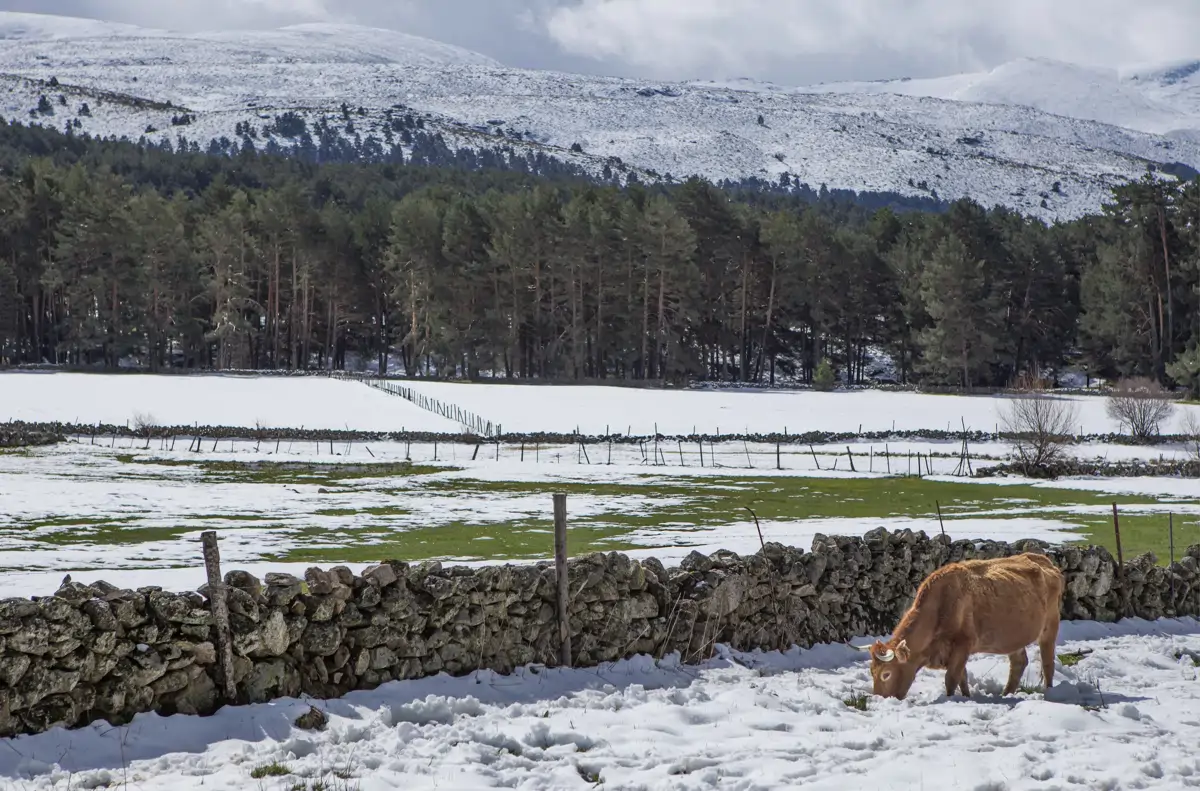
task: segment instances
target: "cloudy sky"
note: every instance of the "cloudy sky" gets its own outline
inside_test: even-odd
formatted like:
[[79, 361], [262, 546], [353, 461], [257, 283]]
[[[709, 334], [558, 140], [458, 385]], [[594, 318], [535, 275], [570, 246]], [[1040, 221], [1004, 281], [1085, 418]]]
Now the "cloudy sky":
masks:
[[70, 14], [182, 30], [269, 26], [308, 21], [331, 20], [394, 28], [475, 49], [510, 65], [666, 79], [748, 77], [798, 84], [835, 80], [933, 76], [989, 68], [1016, 57], [1039, 56], [1104, 66], [1200, 58], [1200, 0], [725, 0], [0, 0], [0, 9]]

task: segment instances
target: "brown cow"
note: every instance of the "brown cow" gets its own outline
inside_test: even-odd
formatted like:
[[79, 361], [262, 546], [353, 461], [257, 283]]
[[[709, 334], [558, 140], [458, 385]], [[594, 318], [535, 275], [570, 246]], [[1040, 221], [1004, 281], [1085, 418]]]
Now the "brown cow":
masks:
[[1028, 662], [1026, 647], [1036, 641], [1039, 645], [1045, 689], [1051, 688], [1064, 582], [1062, 573], [1047, 556], [1031, 553], [990, 560], [971, 560], [948, 564], [929, 575], [920, 585], [913, 602], [888, 642], [877, 641], [871, 646], [858, 649], [870, 652], [874, 695], [904, 699], [921, 667], [946, 670], [947, 696], [958, 687], [963, 696], [968, 696], [966, 662], [972, 654], [1007, 655], [1011, 665], [1003, 695], [1015, 692]]

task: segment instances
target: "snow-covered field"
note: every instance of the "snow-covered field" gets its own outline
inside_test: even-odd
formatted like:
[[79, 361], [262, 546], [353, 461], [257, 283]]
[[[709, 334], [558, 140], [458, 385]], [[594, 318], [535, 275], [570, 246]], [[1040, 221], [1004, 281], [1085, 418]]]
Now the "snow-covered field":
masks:
[[462, 430], [458, 424], [418, 407], [404, 399], [352, 382], [319, 377], [248, 376], [212, 374], [200, 375], [84, 374], [70, 373], [0, 372], [0, 420], [89, 424], [135, 425], [140, 418], [152, 425], [175, 426], [183, 425], [319, 429], [377, 431], [422, 431], [456, 433]]
[[[865, 390], [840, 392], [746, 390], [682, 391], [592, 386], [468, 384], [415, 381], [408, 383], [414, 390], [478, 413], [509, 432], [558, 431], [603, 435], [608, 431], [643, 436], [653, 434], [655, 427], [664, 435], [720, 432], [724, 434], [825, 431], [835, 432], [932, 430], [960, 431], [964, 421], [968, 430], [995, 431], [1008, 399], [1003, 396], [965, 396], [904, 393]], [[1080, 434], [1118, 433], [1119, 425], [1105, 414], [1105, 399], [1091, 396], [1062, 396], [1077, 405]], [[1162, 430], [1171, 431], [1188, 411], [1200, 416], [1200, 406], [1179, 406], [1171, 423]]]
[[[197, 452], [186, 441], [76, 437], [65, 445], [0, 455], [0, 567], [0, 594], [51, 593], [64, 574], [116, 574], [141, 583], [193, 588], [203, 582], [196, 543], [202, 530], [220, 529], [225, 562], [262, 574], [270, 570], [301, 571], [312, 563], [290, 559], [298, 551], [317, 562], [340, 562], [350, 547], [474, 564], [546, 556], [551, 546], [541, 538], [552, 486], [565, 483], [592, 486], [570, 496], [571, 519], [612, 530], [629, 554], [675, 562], [693, 550], [753, 553], [759, 546], [758, 529], [737, 503], [714, 519], [708, 497], [758, 486], [769, 479], [870, 478], [890, 474], [912, 474], [931, 464], [935, 481], [961, 481], [957, 441], [904, 440], [808, 445], [674, 442], [577, 446], [533, 443], [474, 446], [445, 443], [321, 443], [310, 441], [205, 440]], [[872, 392], [661, 391], [614, 387], [532, 386], [411, 382], [415, 390], [481, 414], [509, 431], [614, 432], [715, 433], [887, 430], [991, 428], [1003, 399]], [[0, 373], [0, 420], [190, 424], [400, 430], [458, 431], [454, 423], [361, 383], [313, 377], [184, 376]], [[946, 514], [955, 538], [1078, 540], [1079, 519], [1096, 517], [1106, 507], [1088, 499], [1096, 491], [1140, 497], [1128, 514], [1174, 512], [1183, 530], [1200, 514], [1200, 489], [1194, 481], [1167, 478], [1087, 479], [1035, 484], [1080, 493], [1050, 507], [996, 498], [997, 487], [1031, 483], [1015, 479], [977, 481], [981, 502]], [[872, 512], [871, 518], [803, 514], [761, 521], [769, 539], [807, 548], [815, 534], [860, 534], [880, 526], [938, 532], [940, 525], [931, 503], [923, 513]], [[440, 469], [430, 475], [365, 478], [322, 473], [323, 480], [255, 478], [249, 464], [289, 462], [322, 465], [395, 464], [406, 460]], [[1171, 446], [1079, 445], [1072, 452], [1087, 459], [1182, 458], [1186, 450]], [[1076, 397], [1083, 431], [1113, 431], [1100, 398]], [[1003, 442], [970, 445], [973, 469], [999, 462], [1010, 450]], [[436, 530], [469, 524], [475, 532], [446, 544]], [[520, 553], [503, 552], [496, 540], [521, 536]], [[627, 515], [673, 514], [631, 526]]]
[[[1192, 658], [1200, 649], [1200, 621], [1187, 619], [1107, 624], [1064, 622], [1057, 652], [1091, 651], [1071, 668], [1056, 662], [1055, 686], [1044, 694], [1034, 647], [1021, 692], [1001, 698], [1008, 663], [1000, 657], [975, 657], [967, 665], [972, 697], [945, 698], [941, 671], [922, 671], [905, 702], [869, 697], [865, 711], [847, 706], [846, 700], [871, 688], [863, 655], [842, 645], [747, 655], [719, 646], [715, 658], [693, 667], [644, 657], [580, 670], [523, 668], [509, 677], [482, 671], [457, 679], [442, 675], [314, 703], [329, 715], [325, 732], [300, 731], [291, 724], [311, 703], [291, 700], [223, 710], [212, 717], [139, 715], [128, 727], [95, 726], [8, 740], [0, 754], [0, 785], [15, 789], [87, 789], [117, 787], [148, 791], [193, 788], [220, 791], [328, 788], [366, 791], [515, 788], [541, 791], [600, 788], [627, 791], [774, 791], [802, 787], [813, 791], [959, 789], [978, 791], [1065, 789], [1178, 789], [1200, 785], [1200, 761], [1194, 747], [1200, 736], [1200, 680]], [[268, 766], [287, 774], [253, 779], [252, 770]]]
[[[385, 109], [401, 105], [416, 112], [454, 148], [513, 148], [547, 153], [598, 174], [618, 158], [644, 181], [670, 174], [678, 180], [695, 174], [712, 180], [756, 177], [775, 182], [784, 175], [813, 187], [892, 191], [913, 196], [952, 198], [969, 196], [988, 206], [999, 203], [1048, 220], [1097, 211], [1112, 185], [1142, 176], [1146, 161], [1200, 166], [1200, 143], [1185, 135], [1164, 136], [1051, 113], [1099, 104], [1109, 112], [1079, 112], [1086, 118], [1126, 118], [1134, 90], [1105, 84], [1077, 99], [1070, 98], [1086, 80], [1049, 82], [1019, 71], [999, 88], [947, 98], [943, 89], [865, 93], [856, 89], [790, 88], [746, 81], [669, 83], [509, 68], [479, 54], [403, 34], [347, 25], [302, 25], [275, 31], [242, 31], [191, 35], [0, 11], [0, 112], [3, 116], [61, 127], [78, 119], [80, 132], [175, 142], [180, 134], [204, 147], [248, 121], [255, 129], [257, 147], [266, 146], [266, 128], [280, 112], [295, 111], [311, 125], [324, 119], [351, 138], [384, 140]], [[41, 96], [66, 98], [52, 116], [29, 116]], [[1167, 108], [1155, 128], [1172, 126], [1177, 114]], [[345, 101], [354, 111], [352, 132], [340, 109]], [[1174, 86], [1181, 107], [1196, 93]], [[1151, 99], [1132, 106], [1144, 116]], [[185, 125], [171, 122], [182, 112], [190, 117]], [[114, 94], [158, 103], [151, 107]], [[1040, 86], [1047, 97], [1021, 87]], [[1012, 104], [982, 103], [1011, 97]], [[91, 113], [77, 112], [86, 101]], [[285, 147], [296, 141], [276, 138]]]
[[[667, 435], [805, 432], [914, 431], [996, 430], [1008, 400], [1005, 396], [932, 395], [865, 390], [827, 393], [797, 390], [663, 390], [610, 386], [533, 385], [412, 381], [402, 382], [408, 388], [477, 414], [510, 433], [540, 432], [652, 435], [655, 430]], [[461, 425], [358, 382], [323, 378], [209, 374], [195, 375], [104, 374], [0, 372], [0, 420], [133, 424], [140, 417], [158, 425], [219, 425], [252, 428], [256, 426], [374, 431], [420, 431], [460, 433]], [[1105, 414], [1105, 399], [1091, 396], [1062, 396], [1075, 404], [1080, 434], [1119, 433], [1120, 426]], [[1179, 405], [1163, 432], [1178, 431], [1187, 413], [1200, 415], [1200, 405]], [[1146, 454], [1146, 450], [1111, 448], [1104, 452]]]

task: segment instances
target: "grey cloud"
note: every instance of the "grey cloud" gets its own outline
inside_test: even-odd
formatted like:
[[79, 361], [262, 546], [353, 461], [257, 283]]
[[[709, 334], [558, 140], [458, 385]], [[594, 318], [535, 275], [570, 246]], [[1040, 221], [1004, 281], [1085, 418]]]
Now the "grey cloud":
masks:
[[798, 84], [832, 80], [930, 76], [989, 68], [1016, 57], [1041, 56], [1094, 65], [1113, 65], [1200, 57], [1200, 4], [1193, 0], [1140, 0], [1132, 9], [1129, 0], [0, 0], [0, 9], [70, 14], [183, 30], [267, 26], [326, 20], [393, 28], [477, 50], [510, 65], [662, 79], [748, 77]]

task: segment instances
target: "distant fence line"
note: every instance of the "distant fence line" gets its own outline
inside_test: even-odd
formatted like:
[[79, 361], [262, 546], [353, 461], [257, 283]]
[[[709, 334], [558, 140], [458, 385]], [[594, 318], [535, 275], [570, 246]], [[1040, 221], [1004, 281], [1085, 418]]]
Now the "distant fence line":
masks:
[[457, 405], [428, 396], [411, 388], [377, 376], [354, 372], [334, 371], [328, 373], [331, 378], [357, 381], [392, 395], [402, 397], [420, 408], [456, 422], [471, 432], [481, 437], [498, 438], [501, 434], [501, 426]]

